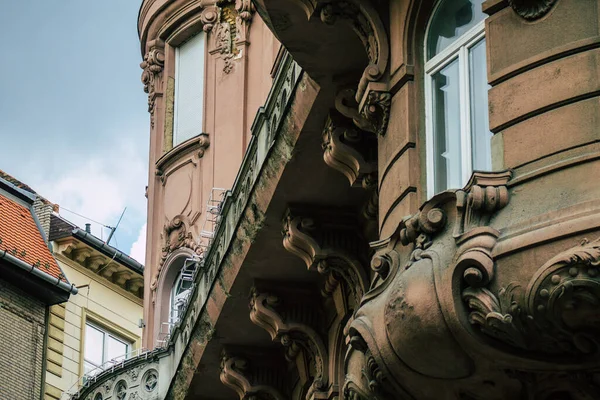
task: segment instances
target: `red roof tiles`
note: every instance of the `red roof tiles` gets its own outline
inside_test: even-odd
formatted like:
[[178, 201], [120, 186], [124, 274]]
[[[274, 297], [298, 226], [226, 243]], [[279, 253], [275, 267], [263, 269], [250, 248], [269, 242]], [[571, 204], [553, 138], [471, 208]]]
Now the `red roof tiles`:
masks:
[[65, 278], [46, 244], [29, 208], [22, 205], [4, 196], [0, 195], [0, 250], [5, 250], [9, 253], [30, 265], [34, 265], [42, 271], [56, 278], [59, 278], [66, 282]]

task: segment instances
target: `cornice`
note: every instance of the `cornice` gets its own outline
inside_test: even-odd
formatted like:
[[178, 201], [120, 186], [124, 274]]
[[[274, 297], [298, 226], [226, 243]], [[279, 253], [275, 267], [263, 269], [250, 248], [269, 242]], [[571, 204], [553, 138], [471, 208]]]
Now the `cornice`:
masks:
[[[218, 0], [145, 0], [141, 6], [138, 17], [138, 33], [140, 40], [142, 57], [146, 52], [146, 44], [153, 40], [160, 39], [164, 40], [175, 28], [184, 23], [187, 19], [195, 16], [206, 9], [214, 8]], [[210, 22], [211, 16], [207, 15], [202, 18], [203, 23]]]
[[86, 276], [110, 290], [132, 302], [139, 306], [143, 306], [143, 299], [122, 288], [116, 284], [111, 282], [105, 278], [93, 272], [66, 256], [61, 254], [55, 254], [54, 256], [60, 264], [64, 271], [66, 266]]
[[209, 135], [205, 133], [202, 133], [177, 145], [158, 159], [155, 164], [156, 172], [158, 176], [162, 175], [166, 169], [178, 161], [184, 156], [196, 151], [198, 152], [198, 158], [203, 158], [205, 151], [210, 145]]

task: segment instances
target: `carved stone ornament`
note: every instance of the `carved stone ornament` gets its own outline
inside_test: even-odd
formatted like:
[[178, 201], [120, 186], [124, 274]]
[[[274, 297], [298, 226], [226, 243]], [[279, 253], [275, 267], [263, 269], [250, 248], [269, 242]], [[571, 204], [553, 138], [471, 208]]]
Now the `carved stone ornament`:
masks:
[[387, 66], [389, 55], [389, 47], [387, 33], [377, 11], [367, 1], [345, 0], [325, 3], [321, 6], [320, 13], [320, 17], [323, 22], [327, 24], [333, 24], [339, 20], [343, 20], [349, 23], [361, 41], [366, 51], [369, 60], [369, 64], [363, 74], [356, 93], [356, 101], [360, 103], [369, 82], [374, 82], [379, 80], [383, 75]]
[[202, 254], [202, 247], [198, 241], [193, 236], [191, 229], [191, 224], [188, 217], [179, 214], [164, 226], [162, 235], [163, 243], [162, 252], [158, 267], [151, 281], [151, 291], [153, 295], [153, 304], [155, 301], [155, 293], [157, 288], [160, 275], [166, 260], [172, 252], [180, 248], [187, 248], [198, 255]]
[[152, 369], [147, 371], [142, 379], [142, 383], [144, 388], [147, 392], [153, 392], [156, 388], [158, 384], [158, 373], [156, 370]]
[[[253, 323], [267, 331], [273, 341], [279, 341], [285, 349], [286, 360], [293, 363], [302, 350], [312, 365], [309, 370], [313, 371], [312, 383], [305, 399], [310, 399], [315, 393], [325, 391], [329, 383], [328, 356], [327, 348], [322, 338], [313, 328], [302, 322], [285, 320], [282, 315], [277, 309], [282, 306], [282, 302], [278, 296], [263, 292], [253, 287], [250, 298], [250, 318]], [[301, 315], [303, 314], [289, 313], [289, 315]]]
[[491, 173], [475, 172], [464, 190], [456, 191], [457, 220], [455, 226], [454, 237], [458, 247], [455, 258], [457, 269], [463, 271], [463, 276], [468, 285], [478, 287], [486, 285], [493, 279], [495, 264], [491, 254], [492, 249], [495, 245], [500, 234], [497, 230], [488, 226], [492, 215], [507, 205], [509, 201], [508, 190], [506, 186], [512, 175], [510, 171]]
[[164, 50], [164, 42], [157, 40], [150, 42], [149, 49], [145, 56], [143, 62], [139, 65], [143, 70], [141, 78], [144, 88], [144, 92], [148, 94], [148, 111], [151, 116], [151, 127], [154, 127], [154, 117], [156, 96], [162, 95], [162, 73], [164, 66], [165, 57]]
[[336, 97], [335, 104], [336, 110], [346, 117], [351, 119], [357, 127], [365, 131], [375, 133], [381, 136], [385, 135], [389, 121], [391, 102], [391, 94], [386, 91], [370, 90], [359, 112], [359, 105], [355, 98], [356, 90], [347, 88], [340, 90]]
[[389, 121], [390, 114], [391, 100], [392, 97], [390, 92], [384, 91], [375, 91], [373, 90], [368, 93], [366, 101], [361, 112], [363, 116], [371, 125], [370, 130], [380, 136], [384, 136], [386, 132]]
[[119, 400], [125, 400], [125, 399], [127, 395], [127, 385], [125, 381], [124, 380], [120, 380], [115, 386], [114, 393], [115, 398]]
[[203, 28], [204, 32], [210, 32], [218, 21], [219, 17], [219, 11], [218, 7], [214, 6], [205, 6], [201, 13], [200, 18], [203, 24]]
[[[248, 399], [263, 400], [285, 400], [287, 397], [282, 394], [278, 389], [264, 382], [254, 382], [254, 377], [259, 374], [253, 373], [249, 360], [242, 357], [235, 357], [231, 356], [224, 350], [221, 356], [221, 371], [220, 376], [221, 382], [236, 392], [241, 400]], [[260, 378], [271, 375], [262, 370], [263, 374], [259, 375]]]
[[326, 296], [331, 295], [339, 282], [344, 282], [345, 286], [344, 290], [348, 293], [350, 307], [357, 307], [368, 286], [368, 278], [361, 257], [362, 239], [356, 227], [352, 225], [351, 219], [346, 215], [340, 213], [337, 217], [330, 212], [329, 217], [334, 219], [328, 221], [324, 218], [320, 219], [313, 217], [297, 215], [295, 211], [289, 209], [283, 221], [283, 246], [290, 252], [301, 258], [310, 270], [316, 270], [327, 277], [322, 294]]
[[355, 127], [350, 124], [345, 124], [342, 117], [332, 114], [328, 118], [323, 133], [323, 138], [322, 147], [324, 151], [323, 157], [326, 164], [345, 175], [352, 186], [359, 185], [364, 187], [363, 179], [371, 179], [369, 175], [374, 173], [377, 169], [376, 160], [377, 142], [372, 135], [360, 131]]
[[468, 288], [462, 293], [471, 311], [469, 315], [470, 322], [479, 327], [482, 332], [515, 347], [539, 353], [566, 356], [597, 356], [600, 349], [600, 239], [590, 242], [586, 241], [557, 255], [544, 264], [533, 277], [525, 290], [515, 282], [500, 290], [497, 295], [485, 288]]
[[540, 18], [547, 14], [557, 1], [558, 0], [508, 0], [509, 4], [518, 15], [523, 18], [527, 20], [535, 20]]
[[234, 60], [241, 58], [242, 54], [242, 46], [245, 45], [248, 39], [248, 33], [254, 10], [254, 7], [250, 0], [240, 0], [232, 1], [221, 1], [221, 5], [218, 9], [218, 17], [215, 21], [212, 33], [214, 38], [214, 48], [211, 52], [215, 52], [220, 54], [223, 61], [223, 72], [227, 74], [233, 72]]

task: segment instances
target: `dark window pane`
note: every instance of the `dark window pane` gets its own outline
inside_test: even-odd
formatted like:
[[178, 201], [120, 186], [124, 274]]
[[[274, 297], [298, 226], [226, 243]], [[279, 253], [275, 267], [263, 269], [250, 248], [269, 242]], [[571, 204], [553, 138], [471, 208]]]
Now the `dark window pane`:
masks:
[[482, 11], [482, 5], [483, 0], [445, 0], [437, 9], [432, 19], [428, 34], [427, 47], [427, 59], [430, 59], [447, 47], [479, 22], [485, 19], [485, 15]]

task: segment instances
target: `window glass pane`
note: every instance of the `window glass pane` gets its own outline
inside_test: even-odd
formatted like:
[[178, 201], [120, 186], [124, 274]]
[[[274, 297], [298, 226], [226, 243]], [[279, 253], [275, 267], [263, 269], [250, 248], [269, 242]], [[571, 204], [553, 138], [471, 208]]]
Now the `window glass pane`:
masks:
[[86, 375], [90, 374], [93, 370], [92, 376], [100, 372], [100, 370], [96, 370], [97, 366], [85, 361], [84, 364], [84, 374]]
[[427, 47], [427, 59], [430, 59], [454, 42], [458, 38], [485, 18], [485, 15], [482, 11], [482, 4], [483, 0], [444, 0], [437, 9], [432, 19], [428, 34]]
[[174, 121], [174, 133], [173, 144], [176, 145], [202, 133], [204, 72], [204, 42], [205, 34], [202, 32], [192, 38], [187, 42], [177, 48], [176, 55]]
[[485, 40], [483, 39], [473, 46], [469, 51], [470, 94], [471, 110], [471, 131], [472, 165], [474, 170], [491, 170], [491, 140], [492, 134], [489, 130], [488, 99], [488, 88], [487, 77]]
[[458, 59], [456, 59], [432, 76], [433, 100], [433, 113], [432, 117], [433, 123], [435, 191], [439, 192], [451, 187], [461, 187], [461, 144], [460, 140], [461, 124], [460, 119], [459, 68]]
[[128, 347], [127, 343], [115, 338], [112, 336], [108, 335], [107, 342], [107, 360], [122, 360], [127, 352], [127, 347]]
[[101, 365], [103, 361], [104, 332], [86, 323], [85, 339], [84, 352], [84, 359], [96, 365]]

